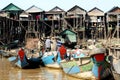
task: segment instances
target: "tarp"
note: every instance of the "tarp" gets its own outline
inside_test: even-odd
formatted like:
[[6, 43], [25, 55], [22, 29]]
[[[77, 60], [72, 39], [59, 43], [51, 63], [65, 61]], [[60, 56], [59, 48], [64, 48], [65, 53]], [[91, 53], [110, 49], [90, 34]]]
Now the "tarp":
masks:
[[76, 42], [76, 37], [77, 37], [76, 33], [68, 29], [64, 30], [64, 31], [60, 33], [60, 36], [66, 40], [64, 41]]

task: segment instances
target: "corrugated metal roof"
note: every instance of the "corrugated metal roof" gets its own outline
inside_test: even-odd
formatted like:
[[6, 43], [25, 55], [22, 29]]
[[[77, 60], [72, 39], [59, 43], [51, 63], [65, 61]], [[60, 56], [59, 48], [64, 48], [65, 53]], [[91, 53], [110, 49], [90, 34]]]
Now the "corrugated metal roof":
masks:
[[64, 10], [57, 6], [55, 7], [48, 12], [64, 12]]
[[68, 10], [67, 12], [71, 13], [75, 14], [73, 13], [82, 14], [86, 14], [87, 11], [84, 9], [76, 5], [75, 6]]
[[104, 12], [101, 10], [95, 7], [96, 8], [91, 9], [88, 13], [89, 16], [104, 16]]
[[43, 10], [42, 9], [37, 7], [34, 5], [32, 6], [25, 11], [28, 13], [34, 13], [43, 12]]
[[117, 6], [115, 6], [106, 13], [110, 14], [120, 14], [120, 8]]
[[12, 3], [11, 2], [10, 4], [1, 10], [5, 11], [22, 11], [22, 9]]
[[24, 12], [20, 14], [20, 17], [28, 17], [30, 15], [28, 13]]
[[60, 35], [67, 34], [75, 34], [76, 36], [76, 32], [73, 31], [68, 29], [66, 29], [60, 33]]

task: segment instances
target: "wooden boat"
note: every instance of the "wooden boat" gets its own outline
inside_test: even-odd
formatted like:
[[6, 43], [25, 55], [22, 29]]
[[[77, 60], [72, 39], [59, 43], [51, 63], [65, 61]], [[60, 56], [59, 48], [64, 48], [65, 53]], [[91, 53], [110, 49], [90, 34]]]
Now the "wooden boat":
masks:
[[96, 78], [96, 79], [101, 80], [115, 80], [111, 78], [113, 78], [113, 76], [111, 70], [111, 65], [106, 61], [106, 57], [108, 56], [105, 55], [106, 51], [104, 48], [97, 48], [93, 49], [91, 56], [92, 60], [94, 64], [92, 70], [92, 72]]
[[[91, 61], [85, 64], [81, 64], [80, 66], [75, 62], [77, 61], [71, 61], [67, 62], [61, 62], [61, 65], [63, 70], [67, 75], [77, 78], [81, 79], [85, 79], [85, 80], [87, 79], [91, 80], [89, 79], [94, 80], [95, 76], [94, 78], [94, 74], [93, 76], [91, 69], [92, 70], [93, 63]], [[84, 59], [85, 61], [85, 58]], [[88, 58], [87, 57], [87, 59], [88, 59]]]
[[43, 61], [45, 65], [54, 63], [54, 55], [50, 55], [46, 56], [44, 57], [43, 55], [42, 60]]
[[120, 80], [120, 74], [114, 71], [113, 70], [113, 75], [115, 80]]
[[[46, 67], [50, 67], [50, 68], [61, 68], [60, 64], [61, 62], [67, 62], [65, 59], [64, 60], [61, 60], [60, 53], [59, 52], [54, 53], [54, 55], [52, 54], [51, 55], [47, 55], [48, 56], [42, 57], [42, 60]], [[86, 57], [83, 57], [83, 56], [81, 58], [75, 58], [74, 60], [77, 62], [78, 65], [82, 65], [90, 62], [90, 57], [88, 57], [86, 56]], [[56, 54], [58, 54], [56, 55]], [[56, 56], [56, 57], [55, 57]]]
[[83, 65], [80, 66], [80, 68], [74, 60], [74, 62], [62, 63], [62, 65], [61, 65], [63, 69], [64, 72], [69, 75], [77, 78], [86, 79], [92, 80], [96, 79], [101, 80], [111, 80], [112, 76], [113, 77], [111, 73], [112, 73], [110, 69], [111, 67], [109, 63], [107, 62], [105, 58], [106, 58], [105, 53], [105, 49], [100, 48], [100, 49], [97, 48], [93, 50], [91, 56], [90, 54], [91, 58], [91, 62], [87, 64]]
[[120, 60], [116, 60], [113, 64], [113, 66], [112, 70], [113, 76], [115, 80], [119, 80], [120, 78]]
[[34, 58], [32, 57], [28, 59], [27, 60], [26, 54], [23, 59], [24, 60], [20, 60], [19, 56], [18, 58], [14, 56], [15, 57], [11, 57], [7, 59], [13, 64], [11, 65], [13, 65], [18, 67], [22, 69], [26, 69], [39, 68], [41, 64], [42, 61], [41, 60], [38, 56], [38, 58]]
[[[69, 61], [74, 61], [80, 66], [84, 64], [86, 64], [90, 62], [90, 60], [91, 62], [90, 57], [81, 57], [83, 58], [73, 59], [75, 60], [71, 60]], [[53, 62], [55, 63], [47, 64], [46, 67], [55, 68], [59, 69], [57, 68], [59, 68], [60, 70], [61, 66], [58, 62]], [[61, 60], [60, 63], [63, 62], [69, 62], [67, 61], [64, 59], [65, 60]]]
[[0, 54], [2, 58], [3, 57], [7, 58], [12, 56], [13, 55], [9, 54], [10, 53], [3, 50], [0, 50]]
[[4, 49], [8, 49], [6, 50], [12, 49], [18, 47], [19, 41], [20, 40], [16, 40], [7, 44], [4, 43], [0, 46]]
[[84, 64], [88, 64], [87, 63], [91, 62], [91, 60], [89, 56], [85, 56], [87, 57], [76, 58], [74, 59], [80, 67], [82, 65]]
[[[80, 65], [90, 62], [90, 58], [89, 55], [88, 55], [90, 51], [89, 50], [79, 49], [79, 47], [77, 46], [74, 47], [78, 47], [75, 51], [73, 48], [71, 56], [72, 56], [72, 57], [78, 64], [79, 65]], [[68, 52], [69, 52], [69, 51], [68, 50]], [[70, 52], [71, 52], [71, 51], [70, 50]]]
[[112, 55], [108, 57], [108, 59], [110, 63], [112, 66], [111, 71], [112, 69], [113, 76], [115, 80], [120, 80], [120, 56], [119, 52], [120, 54], [120, 49], [119, 45], [117, 46], [116, 44], [116, 47], [110, 47], [110, 48]]
[[8, 61], [12, 62], [18, 59], [17, 58], [16, 56], [11, 56], [13, 57], [9, 57], [8, 60]]
[[56, 69], [60, 69], [61, 68], [60, 64], [59, 64], [56, 62], [53, 63], [45, 65], [47, 67]]
[[43, 62], [46, 67], [55, 68], [61, 68], [59, 64], [60, 64], [61, 59], [60, 54], [59, 52], [54, 52], [51, 54], [47, 54], [49, 55], [44, 56], [41, 58]]

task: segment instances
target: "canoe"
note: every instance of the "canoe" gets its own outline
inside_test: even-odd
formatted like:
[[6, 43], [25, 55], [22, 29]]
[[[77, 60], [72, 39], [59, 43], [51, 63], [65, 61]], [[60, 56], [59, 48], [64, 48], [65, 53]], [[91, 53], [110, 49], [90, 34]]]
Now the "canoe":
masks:
[[120, 80], [120, 74], [115, 71], [111, 71], [113, 72], [114, 79], [116, 80]]
[[15, 63], [17, 67], [18, 66], [20, 68], [24, 69], [27, 68], [39, 68], [40, 66], [40, 60], [41, 62], [40, 58], [29, 58], [31, 59], [26, 59], [23, 61], [22, 62], [19, 60]]
[[84, 65], [90, 62], [91, 62], [91, 58], [88, 56], [85, 57], [77, 58], [74, 59], [80, 67], [80, 65]]
[[91, 69], [92, 70], [93, 63], [91, 61], [85, 64], [83, 64], [79, 66], [76, 61], [71, 61], [67, 62], [61, 62], [61, 66], [63, 70], [67, 75], [77, 78], [82, 79], [86, 79], [84, 80], [89, 79], [90, 80], [94, 80], [95, 76], [94, 78], [94, 74], [93, 76]]
[[105, 55], [106, 51], [104, 48], [96, 48], [92, 50], [91, 57], [92, 62], [94, 63], [92, 68], [92, 72], [96, 78], [96, 79], [101, 80], [115, 80], [111, 78], [113, 78], [113, 77], [111, 69], [111, 64], [107, 62], [109, 61], [106, 60], [107, 56]]
[[16, 60], [18, 58], [15, 56], [11, 56], [13, 57], [9, 57], [8, 60], [8, 61], [12, 62]]
[[42, 61], [41, 60], [38, 56], [38, 58], [34, 58], [32, 57], [28, 59], [26, 56], [27, 55], [25, 55], [22, 61], [18, 58], [16, 56], [8, 58], [8, 59], [12, 64], [13, 66], [17, 66], [19, 68], [24, 69], [28, 69], [39, 68]]
[[[83, 58], [74, 59], [74, 60], [79, 66], [84, 65], [90, 62], [91, 61], [90, 57], [81, 57]], [[61, 68], [61, 65], [59, 63], [55, 62], [54, 62], [50, 64], [46, 64], [45, 66], [47, 67], [59, 69]], [[65, 59], [63, 60], [61, 60], [60, 63], [63, 62], [67, 62]], [[72, 59], [71, 61], [73, 61]]]
[[82, 72], [74, 74], [68, 74], [68, 76], [69, 76], [80, 79], [87, 80], [96, 80], [94, 76], [91, 71], [85, 71], [87, 72]]
[[54, 55], [48, 55], [50, 56], [46, 56], [44, 57], [43, 55], [42, 60], [45, 65], [54, 63], [54, 59], [53, 61], [54, 57]]
[[56, 62], [53, 63], [44, 65], [47, 67], [56, 69], [60, 69], [61, 68], [60, 64], [59, 64]]
[[[52, 51], [49, 55], [49, 53], [46, 55], [42, 57], [42, 60], [46, 67], [54, 68], [58, 68], [56, 69], [61, 68], [60, 63], [62, 62], [66, 62], [65, 58], [64, 60], [61, 60], [60, 53], [58, 52], [53, 52], [52, 54]], [[90, 62], [90, 57], [86, 56], [86, 57], [81, 56], [83, 57], [80, 56], [79, 58], [74, 58], [74, 59], [77, 63], [78, 65], [82, 65]], [[57, 54], [57, 55], [56, 56], [56, 54]]]
[[42, 58], [41, 58], [43, 62], [46, 67], [56, 68], [60, 68], [60, 64], [59, 66], [61, 60], [60, 53], [58, 52], [52, 52], [52, 54], [44, 55], [43, 56]]
[[0, 54], [2, 58], [3, 57], [7, 58], [12, 56], [13, 55], [9, 54], [10, 53], [3, 50], [0, 50]]
[[8, 49], [6, 50], [12, 49], [18, 47], [19, 41], [20, 40], [15, 40], [7, 44], [4, 43], [1, 47], [4, 49]]
[[[96, 79], [101, 80], [112, 80], [110, 79], [115, 80], [111, 78], [113, 77], [111, 73], [112, 73], [110, 69], [111, 68], [110, 64], [106, 61], [105, 50], [106, 49], [99, 48], [101, 49], [96, 48], [95, 50], [94, 48], [90, 56], [91, 58], [91, 62], [87, 64], [83, 65], [82, 65], [79, 67], [77, 63], [75, 61], [73, 62], [69, 62], [65, 64], [63, 64], [61, 65], [63, 69], [64, 72], [69, 75], [72, 76], [79, 78], [92, 80]], [[84, 77], [83, 75], [84, 73]]]

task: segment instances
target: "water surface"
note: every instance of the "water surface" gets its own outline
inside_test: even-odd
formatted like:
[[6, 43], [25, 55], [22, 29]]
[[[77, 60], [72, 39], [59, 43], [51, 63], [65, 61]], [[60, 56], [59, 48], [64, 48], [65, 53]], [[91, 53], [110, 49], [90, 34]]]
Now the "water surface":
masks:
[[42, 67], [35, 69], [19, 69], [19, 68], [14, 66], [5, 58], [0, 58], [0, 80], [81, 80], [79, 79], [78, 79], [68, 76], [60, 69], [55, 69]]

